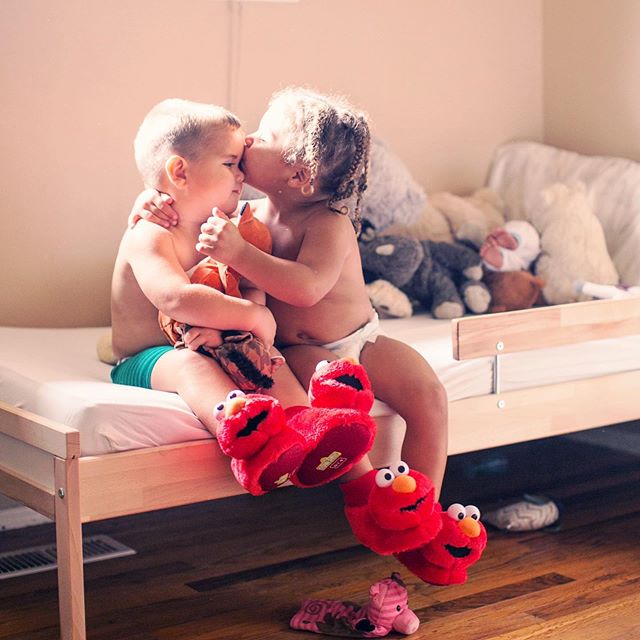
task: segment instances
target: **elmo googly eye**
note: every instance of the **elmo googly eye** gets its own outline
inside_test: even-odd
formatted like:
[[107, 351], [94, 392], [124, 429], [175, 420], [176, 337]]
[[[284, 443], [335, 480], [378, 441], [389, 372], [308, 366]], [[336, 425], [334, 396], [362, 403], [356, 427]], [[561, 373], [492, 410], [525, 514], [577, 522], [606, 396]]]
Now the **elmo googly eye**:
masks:
[[329, 364], [329, 361], [327, 360], [321, 360], [323, 361], [319, 361], [316, 366], [315, 371], [318, 372]]
[[474, 505], [469, 505], [465, 507], [466, 518], [467, 517], [469, 517], [477, 521], [478, 520], [480, 519], [480, 512], [478, 508]]
[[454, 503], [447, 508], [447, 513], [449, 517], [455, 520], [462, 520], [467, 516], [464, 505], [458, 503]]
[[406, 475], [408, 474], [410, 470], [408, 465], [402, 461], [401, 461], [396, 464], [392, 465], [390, 468], [392, 472], [395, 476]]
[[381, 488], [385, 488], [391, 486], [395, 478], [394, 473], [389, 469], [386, 468], [378, 470], [376, 474], [375, 479], [376, 485]]
[[214, 418], [219, 421], [224, 417], [225, 408], [225, 404], [223, 402], [218, 404], [217, 404], [214, 409]]
[[245, 397], [246, 394], [243, 391], [239, 390], [235, 390], [231, 391], [227, 394], [226, 401], [228, 401], [241, 397]]

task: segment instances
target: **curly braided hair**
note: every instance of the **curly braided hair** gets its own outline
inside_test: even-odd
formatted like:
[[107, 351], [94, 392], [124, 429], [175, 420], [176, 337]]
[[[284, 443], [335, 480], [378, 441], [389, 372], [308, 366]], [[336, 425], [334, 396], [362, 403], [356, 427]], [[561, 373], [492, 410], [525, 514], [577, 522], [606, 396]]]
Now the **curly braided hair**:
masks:
[[303, 88], [291, 88], [275, 93], [269, 107], [282, 108], [288, 117], [287, 130], [284, 142], [284, 160], [291, 163], [301, 162], [309, 169], [313, 188], [328, 196], [327, 207], [334, 212], [350, 216], [357, 229], [360, 224], [360, 208], [362, 196], [367, 186], [370, 133], [366, 114], [356, 111], [344, 98], [322, 95]]

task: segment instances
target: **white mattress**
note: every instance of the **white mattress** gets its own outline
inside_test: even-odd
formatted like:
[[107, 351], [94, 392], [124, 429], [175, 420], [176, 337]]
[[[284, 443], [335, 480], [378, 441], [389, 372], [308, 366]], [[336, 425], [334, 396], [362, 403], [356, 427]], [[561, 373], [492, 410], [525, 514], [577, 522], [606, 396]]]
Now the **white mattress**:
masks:
[[[0, 399], [80, 430], [83, 456], [210, 438], [209, 433], [176, 394], [110, 384], [110, 367], [98, 362], [94, 348], [105, 328], [55, 329], [32, 329], [0, 327]], [[608, 340], [502, 356], [502, 390], [504, 391], [640, 368], [640, 335], [629, 338]], [[491, 357], [457, 363], [452, 357], [451, 324], [423, 314], [406, 319], [382, 320], [382, 328], [386, 334], [412, 345], [429, 361], [447, 389], [450, 401], [490, 393], [492, 385], [493, 365]], [[382, 403], [376, 403], [373, 416], [385, 415], [389, 409]]]

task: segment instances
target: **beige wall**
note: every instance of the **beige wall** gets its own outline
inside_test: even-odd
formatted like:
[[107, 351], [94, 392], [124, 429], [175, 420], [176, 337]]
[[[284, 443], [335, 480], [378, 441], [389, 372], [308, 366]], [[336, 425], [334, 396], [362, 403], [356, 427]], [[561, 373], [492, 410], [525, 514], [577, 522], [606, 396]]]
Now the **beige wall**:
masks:
[[640, 0], [544, 0], [544, 141], [550, 144], [588, 154], [623, 156], [640, 162]]
[[470, 190], [483, 182], [492, 151], [499, 144], [511, 138], [542, 139], [542, 0], [301, 0], [297, 3], [250, 2], [241, 7], [237, 67], [229, 95], [227, 85], [231, 5], [213, 0], [109, 0], [1, 0], [0, 5], [0, 71], [3, 99], [0, 135], [3, 142], [1, 210], [3, 249], [0, 253], [0, 324], [55, 326], [108, 323], [109, 274], [130, 205], [140, 186], [132, 159], [131, 140], [144, 113], [155, 102], [170, 95], [223, 103], [227, 101], [253, 128], [272, 90], [288, 84], [307, 83], [325, 91], [342, 92], [371, 113], [377, 133], [403, 158], [427, 189]]

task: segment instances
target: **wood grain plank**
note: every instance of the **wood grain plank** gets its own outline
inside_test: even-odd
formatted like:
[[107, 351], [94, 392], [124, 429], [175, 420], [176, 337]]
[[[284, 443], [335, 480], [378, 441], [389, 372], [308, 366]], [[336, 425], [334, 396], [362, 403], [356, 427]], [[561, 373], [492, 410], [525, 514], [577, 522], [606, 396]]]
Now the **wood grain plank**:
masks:
[[452, 320], [452, 341], [454, 359], [461, 360], [557, 346], [607, 338], [622, 337], [640, 333], [640, 297], [615, 300], [599, 300], [477, 316], [470, 316]]

